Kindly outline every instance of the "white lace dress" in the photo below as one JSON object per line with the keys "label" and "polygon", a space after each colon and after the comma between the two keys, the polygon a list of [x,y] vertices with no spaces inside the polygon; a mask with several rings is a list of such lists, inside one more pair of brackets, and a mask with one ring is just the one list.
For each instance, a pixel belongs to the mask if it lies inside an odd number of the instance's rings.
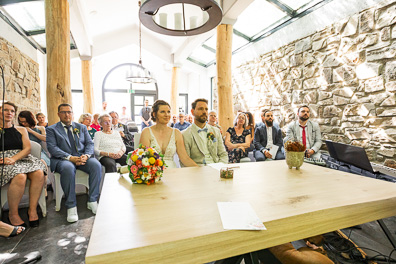
{"label": "white lace dress", "polygon": [[171,137],[164,154],[161,152],[161,148],[156,139],[150,127],[149,126],[150,135],[151,133],[150,142],[150,147],[154,148],[158,153],[162,153],[164,155],[164,159],[165,163],[168,167],[169,168],[177,168],[177,166],[174,160],[174,156],[176,152],[175,130],[176,129],[173,129]]}

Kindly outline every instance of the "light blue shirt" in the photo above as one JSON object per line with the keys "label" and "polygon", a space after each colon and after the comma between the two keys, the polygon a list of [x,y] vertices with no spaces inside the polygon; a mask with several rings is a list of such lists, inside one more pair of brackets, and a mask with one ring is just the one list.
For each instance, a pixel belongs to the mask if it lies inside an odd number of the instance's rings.
{"label": "light blue shirt", "polygon": [[175,128],[181,131],[182,131],[188,128],[191,124],[189,122],[185,122],[182,124],[179,122],[178,122],[174,125],[174,129]]}

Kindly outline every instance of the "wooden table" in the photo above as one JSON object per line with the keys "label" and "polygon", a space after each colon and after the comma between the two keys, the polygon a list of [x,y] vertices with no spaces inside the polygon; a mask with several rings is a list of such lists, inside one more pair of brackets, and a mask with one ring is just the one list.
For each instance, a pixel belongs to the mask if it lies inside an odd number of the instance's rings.
{"label": "wooden table", "polygon": [[[241,164],[240,168],[235,170],[234,179],[220,179],[218,171],[208,166],[196,168],[168,169],[164,172],[163,182],[149,186],[132,184],[127,175],[123,176],[113,173],[106,176],[98,209],[86,256],[86,263],[203,263],[241,254],[332,231],[375,220],[396,215],[396,184],[333,170],[305,163],[299,170],[289,170],[284,160]],[[217,201],[249,202],[268,229],[261,231],[223,230],[222,224],[217,206]]]}

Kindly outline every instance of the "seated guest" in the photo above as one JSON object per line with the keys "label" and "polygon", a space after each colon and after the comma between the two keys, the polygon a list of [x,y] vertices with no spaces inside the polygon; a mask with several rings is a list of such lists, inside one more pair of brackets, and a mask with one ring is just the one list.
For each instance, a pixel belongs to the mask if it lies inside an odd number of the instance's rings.
{"label": "seated guest", "polygon": [[101,129],[100,125],[98,121],[98,119],[100,115],[101,114],[97,113],[93,115],[93,121],[91,125],[89,126],[95,129],[97,131],[101,131]]}
{"label": "seated guest", "polygon": [[[256,127],[255,131],[254,140],[255,150],[254,154],[256,161],[264,161],[267,159],[276,160],[285,159],[282,135],[281,131],[279,127],[273,125],[273,114],[271,110],[263,109],[261,115],[261,117],[264,125]],[[278,146],[278,149],[274,158],[271,154],[270,151],[273,146]]]}
{"label": "seated guest", "polygon": [[179,115],[179,122],[177,122],[174,126],[174,128],[179,129],[177,130],[182,131],[189,127],[192,124],[190,123],[185,121],[185,116],[183,112],[180,112]]}
{"label": "seated guest", "polygon": [[246,115],[244,113],[240,112],[237,116],[234,121],[234,127],[229,127],[226,133],[225,144],[228,151],[228,155],[229,163],[239,163],[241,159],[248,156],[248,151],[246,151],[250,146],[251,138],[250,131],[246,129],[247,119]]}
{"label": "seated guest", "polygon": [[96,214],[100,183],[102,171],[101,165],[98,160],[93,157],[94,151],[94,144],[88,133],[86,126],[78,123],[72,122],[73,118],[73,113],[72,106],[68,104],[60,104],[58,107],[59,122],[47,128],[47,146],[51,156],[51,170],[57,172],[61,175],[61,185],[64,192],[66,201],[65,205],[67,209],[67,222],[77,222],[78,220],[75,186],[75,179],[76,169],[81,170],[89,174],[89,195],[87,208]]}
{"label": "seated guest", "polygon": [[102,128],[102,131],[97,132],[94,141],[94,150],[95,154],[100,162],[105,168],[105,173],[117,172],[116,163],[118,163],[121,165],[126,165],[126,160],[127,156],[125,154],[126,148],[124,144],[120,134],[116,131],[112,130],[111,116],[107,114],[104,114],[99,117],[99,121]]}
{"label": "seated guest", "polygon": [[195,123],[194,122],[194,118],[193,115],[189,114],[186,118],[186,121],[190,123],[191,124]]}
{"label": "seated guest", "polygon": [[78,122],[86,126],[89,134],[92,140],[94,139],[94,136],[97,131],[96,129],[91,126],[92,124],[92,115],[89,113],[85,113],[87,114],[82,114],[79,119]]}
{"label": "seated guest", "polygon": [[207,123],[212,126],[219,128],[220,132],[222,133],[222,128],[217,123],[217,115],[216,111],[212,110],[209,112],[208,121]]}
{"label": "seated guest", "polygon": [[305,147],[306,145],[306,157],[309,158],[320,159],[320,153],[318,152],[322,145],[321,134],[319,125],[316,122],[309,120],[310,114],[310,110],[308,106],[304,105],[299,108],[297,112],[299,119],[295,121],[290,123],[288,127],[286,132],[286,136],[284,140],[285,142],[289,140],[298,141],[302,142]]}
{"label": "seated guest", "polygon": [[5,223],[1,221],[0,222],[0,236],[5,237],[13,237],[22,233],[25,229],[25,227],[21,226],[13,226]]}
{"label": "seated guest", "polygon": [[[36,125],[36,120],[34,119],[34,115],[29,111],[21,111],[18,116],[18,121],[19,125],[25,127],[28,132],[28,136],[30,140],[39,143],[40,145],[42,141],[46,142],[46,132],[44,127]],[[42,147],[41,154],[41,159],[45,162],[47,166],[50,166],[50,159],[48,154]]]}
{"label": "seated guest", "polygon": [[37,113],[36,116],[37,122],[38,120],[37,126],[48,127],[48,123],[45,120],[45,115],[42,113]]}
{"label": "seated guest", "polygon": [[112,130],[117,131],[119,132],[122,138],[126,148],[126,152],[128,153],[134,149],[134,143],[133,141],[134,137],[129,131],[127,126],[119,122],[119,117],[117,112],[113,111],[112,111],[108,114],[111,116],[112,120]]}
{"label": "seated guest", "polygon": [[219,129],[207,124],[208,108],[208,100],[203,98],[195,100],[192,104],[191,112],[194,116],[194,123],[186,129],[183,133],[184,144],[188,155],[197,165],[204,165],[212,163],[228,163],[228,155],[224,146],[222,136]]}
{"label": "seated guest", "polygon": [[27,130],[23,127],[14,127],[13,122],[17,108],[12,102],[5,102],[3,106],[0,106],[0,113],[4,110],[4,120],[2,114],[0,114],[0,132],[4,137],[4,147],[2,144],[2,140],[0,140],[0,149],[4,149],[4,153],[0,150],[0,166],[2,166],[3,174],[0,187],[10,183],[7,195],[9,207],[9,222],[15,226],[27,226],[18,214],[18,206],[24,193],[27,178],[30,180],[29,197],[29,203],[28,216],[30,227],[37,227],[39,224],[39,218],[37,212],[37,207],[39,198],[43,189],[44,181],[44,173],[47,174],[47,166],[37,158],[30,155],[31,146]]}
{"label": "seated guest", "polygon": [[120,116],[120,122],[125,125],[126,125],[127,121],[130,121],[131,119],[130,115],[126,112],[126,108],[127,109],[124,105],[122,108],[122,112]]}
{"label": "seated guest", "polygon": [[175,115],[172,116],[172,121],[169,126],[172,128],[174,128],[174,126],[177,122],[177,116]]}
{"label": "seated guest", "polygon": [[255,123],[253,115],[249,112],[245,112],[246,115],[248,120],[246,127],[250,132],[251,136],[251,140],[249,149],[248,150],[249,152],[254,150],[254,139]]}

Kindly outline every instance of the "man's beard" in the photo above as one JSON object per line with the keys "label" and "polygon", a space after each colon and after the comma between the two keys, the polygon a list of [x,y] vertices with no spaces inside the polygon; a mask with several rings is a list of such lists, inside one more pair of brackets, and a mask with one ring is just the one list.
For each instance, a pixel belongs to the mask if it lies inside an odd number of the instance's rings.
{"label": "man's beard", "polygon": [[266,125],[270,127],[273,125],[273,121],[267,120],[269,121],[265,120]]}
{"label": "man's beard", "polygon": [[305,121],[309,119],[309,117],[307,116],[299,116],[299,118],[301,121]]}
{"label": "man's beard", "polygon": [[199,116],[194,116],[194,119],[201,123],[205,123],[207,120],[207,116],[203,115]]}

